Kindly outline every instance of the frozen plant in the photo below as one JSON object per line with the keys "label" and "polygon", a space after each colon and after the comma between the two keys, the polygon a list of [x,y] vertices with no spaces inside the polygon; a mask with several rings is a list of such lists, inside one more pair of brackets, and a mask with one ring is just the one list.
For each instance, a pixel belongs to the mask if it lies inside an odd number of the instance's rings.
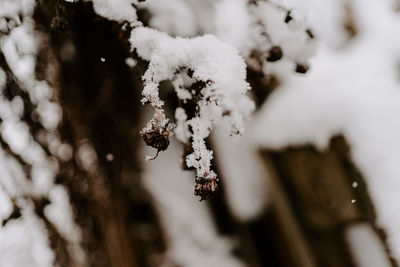
{"label": "frozen plant", "polygon": [[[144,59],[149,61],[149,66],[143,77],[144,86],[142,102],[151,104],[155,111],[153,117],[141,132],[146,143],[159,151],[167,148],[173,125],[167,117],[163,109],[164,102],[159,98],[159,85],[161,81],[172,80],[180,105],[176,111],[177,126],[176,133],[179,140],[185,143],[190,142],[192,151],[185,159],[186,166],[196,168],[196,176],[195,195],[199,195],[202,199],[206,199],[218,189],[218,179],[215,173],[211,168],[211,161],[213,157],[213,152],[207,148],[205,140],[215,124],[227,122],[232,135],[243,133],[243,124],[245,119],[249,117],[254,108],[254,104],[245,94],[251,88],[246,81],[246,65],[236,49],[222,42],[210,34],[189,39],[178,37],[174,38],[156,30],[144,27],[138,27],[132,31],[130,41],[133,49]],[[191,111],[189,102],[194,105]]]}

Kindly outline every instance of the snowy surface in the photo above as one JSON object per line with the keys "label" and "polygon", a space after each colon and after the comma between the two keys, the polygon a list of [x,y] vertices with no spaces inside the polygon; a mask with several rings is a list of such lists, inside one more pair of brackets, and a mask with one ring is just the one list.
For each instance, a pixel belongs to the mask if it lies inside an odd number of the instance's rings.
{"label": "snowy surface", "polygon": [[306,76],[295,75],[287,76],[282,85],[270,98],[264,106],[251,128],[255,140],[264,147],[277,149],[292,145],[312,143],[321,149],[326,148],[332,135],[343,133],[351,146],[353,159],[367,180],[368,188],[375,205],[378,217],[378,224],[387,231],[389,244],[396,258],[400,260],[400,218],[397,214],[400,209],[400,201],[398,192],[400,188],[400,170],[399,166],[400,154],[400,121],[397,116],[400,112],[400,89],[398,67],[398,60],[400,56],[400,16],[393,12],[392,1],[361,1],[354,1],[355,18],[359,31],[356,38],[340,49],[335,49],[323,44],[316,57],[311,61],[312,69]]}

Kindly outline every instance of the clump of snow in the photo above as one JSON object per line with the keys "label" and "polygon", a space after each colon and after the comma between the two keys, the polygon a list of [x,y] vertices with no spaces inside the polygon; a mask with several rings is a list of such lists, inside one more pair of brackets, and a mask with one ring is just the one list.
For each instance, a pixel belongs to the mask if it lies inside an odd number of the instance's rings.
{"label": "clump of snow", "polygon": [[269,200],[269,186],[268,173],[263,162],[259,155],[259,148],[251,139],[250,131],[246,131],[244,135],[233,141],[229,138],[226,138],[226,130],[221,127],[216,127],[213,132],[211,139],[215,150],[217,163],[219,167],[224,184],[226,195],[226,201],[233,214],[238,219],[244,221],[254,219],[265,210]]}
{"label": "clump of snow", "polygon": [[[265,30],[269,36],[271,44],[269,45],[278,45],[282,48],[284,55],[289,61],[298,62],[304,62],[315,53],[316,49],[314,40],[306,32],[309,25],[307,21],[307,14],[305,10],[290,9],[290,15],[294,18],[287,23],[285,23],[285,17],[288,11],[277,8],[267,2],[260,2],[253,10],[254,14],[265,28]],[[300,14],[297,17],[296,14]]]}
{"label": "clump of snow", "polygon": [[197,25],[196,34],[213,33],[213,31],[215,27],[214,19],[215,13],[215,3],[218,1],[212,0],[204,0],[200,1],[196,0],[185,0],[191,8],[192,12],[192,17],[194,17]]}
{"label": "clump of snow", "polygon": [[175,133],[177,140],[183,143],[184,143],[188,140],[189,140],[191,134],[190,133],[189,128],[187,122],[187,117],[186,113],[184,109],[180,107],[178,107],[175,112],[176,125],[175,132]]}
{"label": "clump of snow", "polygon": [[[130,41],[132,46],[142,58],[149,61],[149,66],[143,77],[144,85],[142,103],[148,102],[155,108],[155,115],[152,120],[164,119],[160,123],[164,127],[169,121],[165,116],[162,108],[164,103],[159,99],[159,82],[166,80],[174,80],[178,97],[183,101],[193,98],[196,104],[196,115],[186,122],[191,131],[193,153],[187,156],[186,163],[189,167],[195,167],[197,171],[197,176],[205,178],[216,178],[215,174],[210,168],[213,153],[205,146],[205,141],[214,125],[223,121],[228,122],[232,134],[242,134],[244,121],[254,109],[254,104],[245,94],[250,88],[246,80],[246,67],[243,60],[236,49],[222,42],[213,36],[209,35],[188,39],[178,37],[174,38],[155,30],[143,27],[132,30]],[[186,93],[182,92],[184,82],[175,77],[186,69],[190,77],[197,81],[198,87],[188,89]],[[180,127],[185,123],[182,119],[183,115],[181,111],[177,111]],[[180,139],[184,140],[188,132],[180,134]],[[154,123],[151,121],[144,130],[148,130]],[[191,94],[189,98],[187,93]]]}
{"label": "clump of snow", "polygon": [[15,21],[16,22],[21,23],[20,18],[19,20],[18,14],[22,14],[23,16],[27,16],[31,15],[35,6],[35,1],[31,0],[2,0],[0,3],[0,16],[3,20],[3,18],[8,18]]}
{"label": "clump of snow", "polygon": [[48,267],[53,267],[54,255],[49,245],[46,235],[46,230],[44,224],[36,218],[33,212],[32,207],[26,206],[22,212],[22,218],[20,219],[9,222],[5,227],[0,227],[0,238],[3,242],[0,242],[0,266],[15,267],[27,266]]}
{"label": "clump of snow", "polygon": [[248,9],[248,0],[223,0],[221,1],[217,1],[215,5],[215,33],[220,39],[229,43],[238,49],[244,57],[248,57],[255,44],[252,35],[253,19]]}
{"label": "clump of snow", "polygon": [[135,60],[131,57],[127,57],[129,58],[126,58],[125,62],[130,68],[134,68],[135,67],[137,63],[136,60]]}
{"label": "clump of snow", "polygon": [[137,18],[136,10],[132,4],[137,3],[137,1],[131,0],[92,0],[93,6],[94,11],[99,15],[108,19],[120,22],[136,22]]}
{"label": "clump of snow", "polygon": [[49,221],[56,225],[59,232],[64,239],[68,240],[69,244],[68,248],[73,256],[74,255],[76,261],[81,263],[85,262],[85,255],[83,251],[80,246],[81,236],[81,232],[79,227],[74,223],[73,219],[74,215],[73,216],[72,208],[69,202],[69,196],[66,188],[60,185],[54,185],[49,192],[49,199],[51,203],[50,205],[46,206],[44,212]]}
{"label": "clump of snow", "polygon": [[[328,0],[322,1],[315,0],[311,1],[308,1],[313,8],[313,12],[307,12],[307,20],[311,26],[318,40],[323,41],[324,43],[332,48],[339,48],[345,45],[349,38],[349,34],[344,27],[345,23],[349,23],[351,19],[353,7],[352,1],[346,1]],[[298,15],[298,11],[297,14],[295,12],[294,15]]]}
{"label": "clump of snow", "polygon": [[89,172],[93,172],[95,169],[98,161],[96,152],[91,144],[87,140],[83,140],[80,144],[75,157],[79,166],[83,169]]}
{"label": "clump of snow", "polygon": [[199,26],[196,17],[196,13],[193,9],[189,2],[185,0],[171,0],[167,1],[163,0],[152,0],[150,1],[146,1],[138,5],[139,8],[145,8],[151,13],[151,17],[149,21],[149,24],[151,27],[170,34],[174,36],[192,36],[197,35]]}

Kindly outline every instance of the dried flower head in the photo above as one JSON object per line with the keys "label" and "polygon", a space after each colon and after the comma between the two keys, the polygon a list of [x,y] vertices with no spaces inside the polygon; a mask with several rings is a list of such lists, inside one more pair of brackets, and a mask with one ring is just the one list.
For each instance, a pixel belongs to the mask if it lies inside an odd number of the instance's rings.
{"label": "dried flower head", "polygon": [[217,178],[211,178],[197,177],[195,181],[196,183],[194,187],[194,195],[199,196],[201,197],[200,201],[209,199],[213,197],[217,193],[219,186],[219,179]]}
{"label": "dried flower head", "polygon": [[152,119],[148,123],[141,131],[140,133],[144,140],[147,145],[156,148],[157,152],[155,156],[151,157],[146,157],[146,160],[152,160],[157,157],[159,152],[167,149],[169,145],[170,141],[170,136],[172,135],[171,131],[175,125],[169,121],[169,119],[165,117],[163,110],[159,110],[157,109]]}
{"label": "dried flower head", "polygon": [[151,129],[151,130],[146,132],[142,135],[144,140],[146,144],[157,149],[161,151],[163,151],[167,149],[169,144],[169,133],[170,132],[166,131],[155,129]]}

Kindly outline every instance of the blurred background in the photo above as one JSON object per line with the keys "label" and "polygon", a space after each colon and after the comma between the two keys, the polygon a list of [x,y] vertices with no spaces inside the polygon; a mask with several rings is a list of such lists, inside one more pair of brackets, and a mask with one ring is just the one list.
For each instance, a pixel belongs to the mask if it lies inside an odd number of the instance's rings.
{"label": "blurred background", "polygon": [[[92,266],[97,267],[240,267],[244,266],[305,267],[394,267],[400,259],[400,119],[400,2],[396,0],[327,0],[323,1],[279,0],[148,0],[144,1],[128,0],[0,0],[0,267]],[[237,49],[246,65],[247,81],[251,87],[248,95],[255,102],[255,112],[245,125],[245,134],[233,138],[223,126],[216,124],[205,143],[213,152],[212,167],[220,179],[219,191],[213,198],[202,201],[194,195],[195,171],[182,169],[188,146],[171,138],[169,147],[154,160],[145,161],[145,156],[157,151],[146,145],[139,133],[153,113],[152,109],[140,102],[143,86],[142,77],[149,65],[131,48],[130,31],[139,24],[176,36],[192,38],[208,33]],[[180,104],[170,80],[160,83],[160,98],[164,100],[166,113],[171,118]]]}

